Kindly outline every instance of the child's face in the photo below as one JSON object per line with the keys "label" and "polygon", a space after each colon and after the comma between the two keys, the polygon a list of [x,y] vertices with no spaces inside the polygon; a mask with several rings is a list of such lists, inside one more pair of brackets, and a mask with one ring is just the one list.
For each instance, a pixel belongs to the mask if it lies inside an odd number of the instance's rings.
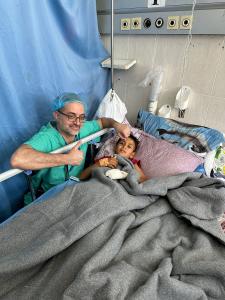
{"label": "child's face", "polygon": [[130,159],[134,158],[136,146],[135,141],[131,138],[129,137],[125,139],[120,139],[117,144],[116,147],[115,152],[123,157]]}

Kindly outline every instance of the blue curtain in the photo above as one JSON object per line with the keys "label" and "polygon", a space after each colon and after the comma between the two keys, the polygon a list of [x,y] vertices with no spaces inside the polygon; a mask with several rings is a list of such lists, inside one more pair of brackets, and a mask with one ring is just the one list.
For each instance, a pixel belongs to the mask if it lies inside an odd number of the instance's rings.
{"label": "blue curtain", "polygon": [[[1,140],[0,153],[0,174],[10,168],[9,159],[14,150],[40,128],[40,126],[51,119],[50,103],[60,92],[76,92],[83,97],[87,104],[89,119],[93,116],[101,99],[102,99],[109,87],[109,72],[101,68],[100,63],[103,59],[107,58],[108,54],[104,48],[98,32],[95,0],[9,0],[0,2],[1,17],[0,22],[0,99],[0,136]],[[0,221],[6,219],[22,206],[22,197],[27,187],[25,176],[21,174],[0,183]]]}

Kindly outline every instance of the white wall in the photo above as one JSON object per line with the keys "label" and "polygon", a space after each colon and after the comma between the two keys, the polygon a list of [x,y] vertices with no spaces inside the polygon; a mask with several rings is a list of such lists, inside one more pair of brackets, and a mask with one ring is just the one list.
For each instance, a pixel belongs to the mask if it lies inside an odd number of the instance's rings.
{"label": "white wall", "polygon": [[[190,44],[187,36],[174,36],[161,35],[157,36],[149,35],[114,36],[114,52],[115,58],[128,58],[137,60],[137,64],[127,71],[115,70],[114,74],[115,86],[115,90],[128,107],[128,119],[134,124],[140,106],[147,110],[148,96],[150,87],[144,88],[138,86],[138,84],[145,76],[149,70],[159,65],[163,67],[165,74],[164,76],[162,90],[159,99],[159,108],[163,104],[169,104],[174,106],[175,96],[182,84],[190,86],[194,92],[194,96],[186,113],[184,119],[177,118],[177,110],[173,110],[171,117],[180,121],[190,123],[211,127],[225,132],[225,121],[224,123],[225,110],[225,36],[193,36]],[[110,36],[107,35],[102,37],[104,44],[110,53]],[[184,61],[185,54],[187,55]]]}

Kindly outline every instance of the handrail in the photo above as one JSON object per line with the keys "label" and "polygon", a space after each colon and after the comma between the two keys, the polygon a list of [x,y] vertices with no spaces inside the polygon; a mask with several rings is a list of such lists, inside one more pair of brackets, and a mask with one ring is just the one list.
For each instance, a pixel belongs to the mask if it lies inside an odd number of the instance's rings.
{"label": "handrail", "polygon": [[[82,145],[83,144],[89,142],[89,141],[98,137],[104,134],[110,130],[106,128],[99,131],[84,138],[65,146],[51,152],[49,153],[63,153],[71,150],[80,140]],[[0,182],[4,181],[18,174],[23,172],[25,170],[17,169],[11,169],[7,171],[0,174]]]}

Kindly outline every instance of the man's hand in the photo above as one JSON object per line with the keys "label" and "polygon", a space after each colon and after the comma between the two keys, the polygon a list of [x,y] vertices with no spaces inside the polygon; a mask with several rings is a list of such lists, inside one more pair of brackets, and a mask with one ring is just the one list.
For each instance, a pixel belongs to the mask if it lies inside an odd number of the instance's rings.
{"label": "man's hand", "polygon": [[130,136],[131,131],[129,126],[125,124],[117,123],[114,128],[115,128],[120,137],[124,139]]}
{"label": "man's hand", "polygon": [[128,125],[124,124],[122,124],[110,118],[101,118],[98,120],[101,127],[102,128],[114,128],[116,130],[120,137],[124,139],[130,136],[130,127]]}
{"label": "man's hand", "polygon": [[114,157],[108,157],[110,158],[106,157],[108,158],[103,158],[99,160],[98,161],[95,165],[100,167],[104,167],[115,168],[118,166],[118,160]]}
{"label": "man's hand", "polygon": [[84,158],[84,156],[83,152],[78,149],[80,147],[81,143],[82,142],[78,142],[67,154],[68,160],[68,164],[73,166],[76,165],[80,165]]}

